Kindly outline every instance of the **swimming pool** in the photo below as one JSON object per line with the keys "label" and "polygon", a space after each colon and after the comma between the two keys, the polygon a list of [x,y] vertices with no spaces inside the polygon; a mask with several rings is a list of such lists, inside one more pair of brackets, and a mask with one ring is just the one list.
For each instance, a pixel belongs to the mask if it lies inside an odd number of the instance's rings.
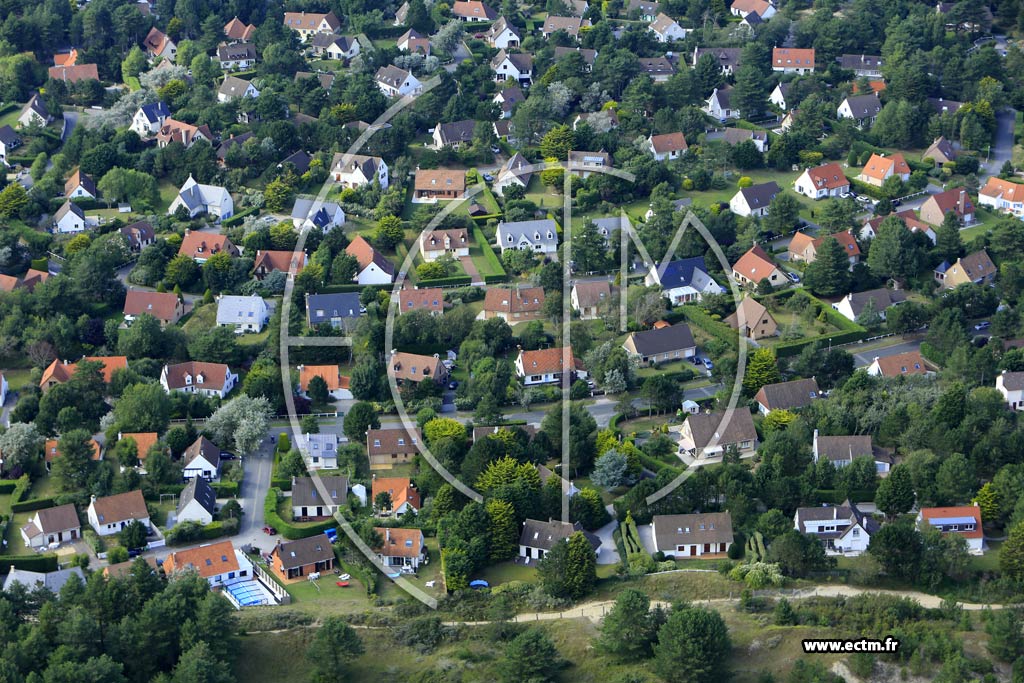
{"label": "swimming pool", "polygon": [[249,606],[273,604],[273,599],[265,589],[256,580],[248,580],[224,585],[224,589],[242,606]]}

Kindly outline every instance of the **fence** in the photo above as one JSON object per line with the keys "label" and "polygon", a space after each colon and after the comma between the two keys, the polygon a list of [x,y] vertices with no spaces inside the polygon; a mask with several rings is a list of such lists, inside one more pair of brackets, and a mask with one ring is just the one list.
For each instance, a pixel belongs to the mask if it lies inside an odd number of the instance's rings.
{"label": "fence", "polygon": [[260,582],[273,593],[280,604],[290,604],[291,598],[283,586],[282,586],[259,565],[257,561],[252,564],[255,575]]}

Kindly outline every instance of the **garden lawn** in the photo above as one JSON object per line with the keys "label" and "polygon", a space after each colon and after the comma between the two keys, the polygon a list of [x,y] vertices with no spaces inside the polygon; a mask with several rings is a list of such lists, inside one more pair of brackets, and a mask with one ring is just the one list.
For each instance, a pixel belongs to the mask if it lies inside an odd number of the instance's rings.
{"label": "garden lawn", "polygon": [[28,384],[32,368],[20,368],[12,369],[8,368],[3,370],[3,375],[6,379],[9,386],[9,390],[14,391],[18,390]]}
{"label": "garden lawn", "polygon": [[487,581],[492,588],[505,583],[516,581],[531,582],[537,579],[536,563],[527,566],[519,564],[512,560],[508,560],[488,567],[474,576],[473,580],[480,579]]}
{"label": "garden lawn", "polygon": [[183,328],[186,334],[190,336],[194,335],[211,328],[216,325],[216,316],[217,308],[216,304],[207,304],[209,305],[198,306],[193,310]]}
{"label": "garden lawn", "polygon": [[[0,126],[9,125],[13,128],[17,126],[19,116],[23,105],[16,105],[11,111],[0,116]],[[4,106],[11,104],[16,104],[14,103],[6,103]]]}
{"label": "garden lawn", "polygon": [[170,181],[165,179],[159,183],[160,204],[155,213],[160,214],[164,214],[177,196],[179,188],[173,185]]}
{"label": "garden lawn", "polygon": [[965,243],[979,236],[986,234],[994,225],[999,220],[1004,216],[983,207],[976,207],[975,212],[977,222],[970,227],[962,229],[960,233],[962,239]]}

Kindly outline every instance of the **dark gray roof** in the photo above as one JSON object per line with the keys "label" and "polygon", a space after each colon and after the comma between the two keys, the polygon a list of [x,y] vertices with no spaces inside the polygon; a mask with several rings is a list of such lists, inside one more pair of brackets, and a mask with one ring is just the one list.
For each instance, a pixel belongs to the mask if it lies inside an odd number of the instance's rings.
{"label": "dark gray roof", "polygon": [[169,108],[163,101],[158,101],[141,106],[140,108],[147,120],[151,123],[157,122],[162,118],[168,118],[171,114]]}
{"label": "dark gray roof", "polygon": [[1001,375],[1003,379],[1002,383],[1004,388],[1011,391],[1021,390],[1024,389],[1024,372],[1010,372],[1004,371]]}
{"label": "dark gray roof", "polygon": [[852,70],[877,70],[881,68],[883,64],[881,56],[867,55],[844,54],[837,58],[837,60],[843,69]]}
{"label": "dark gray roof", "polygon": [[329,560],[333,561],[335,556],[330,542],[326,535],[318,534],[303,539],[282,543],[275,549],[285,570]]}
{"label": "dark gray roof", "polygon": [[681,545],[702,545],[706,543],[732,543],[734,539],[730,512],[717,512],[671,515],[654,515],[652,525],[653,532],[658,550],[672,550]]}
{"label": "dark gray roof", "polygon": [[601,543],[600,539],[594,535],[584,531],[579,521],[573,524],[566,522],[551,520],[546,522],[530,519],[526,519],[523,524],[523,528],[520,537],[519,545],[531,548],[536,548],[547,551],[554,547],[559,541],[567,539],[574,533],[578,531],[583,532],[585,536],[595,551],[600,547]]}
{"label": "dark gray roof", "polygon": [[[710,413],[702,413],[688,416],[686,420],[689,423],[695,446],[702,449],[713,442],[720,446],[756,440],[757,435],[751,414],[747,409],[736,408],[731,411],[722,411]],[[728,425],[724,424],[727,413],[729,416]]]}
{"label": "dark gray roof", "polygon": [[881,107],[881,103],[878,97],[874,93],[846,97],[846,101],[855,119],[862,119],[876,116],[880,111]]}
{"label": "dark gray roof", "polygon": [[323,500],[316,487],[312,477],[294,477],[292,484],[292,506],[344,505],[347,499],[348,481],[347,476],[320,476],[321,481],[331,497],[331,502]]}
{"label": "dark gray roof", "polygon": [[75,528],[80,526],[79,518],[74,504],[69,503],[64,505],[40,510],[36,513],[36,517],[40,525],[40,531],[47,533]]}
{"label": "dark gray roof", "polygon": [[308,171],[312,160],[311,156],[303,150],[299,150],[286,158],[281,162],[282,164],[289,163],[295,167],[296,174],[301,175]]}
{"label": "dark gray roof", "polygon": [[630,336],[633,341],[634,347],[638,353],[644,356],[650,356],[667,352],[696,347],[694,339],[688,325],[680,323],[672,326],[632,333]]}
{"label": "dark gray roof", "polygon": [[213,515],[216,509],[216,494],[208,482],[203,477],[197,476],[191,479],[180,495],[177,510],[180,515],[188,503],[194,500],[200,504],[206,511]]}
{"label": "dark gray roof", "polygon": [[818,384],[814,378],[764,385],[757,393],[756,400],[770,410],[802,408],[810,404],[813,399],[817,397],[819,390]]}
{"label": "dark gray roof", "polygon": [[307,295],[306,299],[308,318],[311,325],[316,325],[320,323],[329,323],[333,317],[346,318],[359,318],[361,306],[358,293],[332,293],[326,294]]}
{"label": "dark gray roof", "polygon": [[246,132],[228,138],[223,140],[217,149],[216,154],[219,159],[224,160],[228,151],[232,146],[242,144],[253,136],[253,132]]}
{"label": "dark gray roof", "polygon": [[474,128],[477,121],[467,119],[467,120],[438,124],[439,134],[442,144],[447,145],[451,144],[468,142],[472,141]]}
{"label": "dark gray roof", "polygon": [[712,98],[716,98],[721,109],[731,109],[731,96],[733,89],[729,86],[724,86],[720,88],[717,88],[713,91]]}
{"label": "dark gray roof", "polygon": [[901,290],[891,290],[882,288],[849,294],[850,305],[855,317],[860,315],[863,312],[869,301],[873,300],[876,312],[880,312],[892,305],[906,301],[907,297],[906,293]]}
{"label": "dark gray roof", "polygon": [[738,66],[741,60],[742,48],[730,48],[710,47],[702,48],[698,47],[695,51],[694,65],[705,54],[711,54],[719,63],[721,67],[729,67],[734,68]]}
{"label": "dark gray roof", "polygon": [[401,86],[411,73],[393,65],[379,67],[375,75],[376,80],[392,87],[397,88]]}
{"label": "dark gray roof", "polygon": [[740,189],[740,192],[745,199],[748,206],[752,209],[758,209],[766,207],[770,204],[771,199],[775,197],[781,190],[774,180],[769,182],[763,183]]}
{"label": "dark gray roof", "polygon": [[0,140],[5,146],[12,147],[21,144],[21,139],[10,125],[5,125],[0,128]]}
{"label": "dark gray roof", "polygon": [[190,445],[182,454],[182,462],[186,468],[192,461],[201,456],[212,465],[219,468],[222,449],[204,436],[200,436],[197,440]]}
{"label": "dark gray roof", "polygon": [[246,59],[255,59],[257,55],[255,46],[251,43],[237,43],[218,47],[218,59],[221,61],[236,61]]}
{"label": "dark gray roof", "polygon": [[864,456],[873,456],[872,440],[869,435],[849,435],[845,436],[818,436],[817,441],[817,455],[834,462],[839,461],[852,460],[857,457]]}

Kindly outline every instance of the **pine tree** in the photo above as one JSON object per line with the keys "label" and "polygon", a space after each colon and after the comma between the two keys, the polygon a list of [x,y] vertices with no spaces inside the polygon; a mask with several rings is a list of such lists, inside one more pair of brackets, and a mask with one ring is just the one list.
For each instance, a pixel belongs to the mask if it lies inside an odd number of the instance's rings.
{"label": "pine tree", "polygon": [[500,561],[509,559],[515,556],[518,549],[518,525],[516,521],[514,507],[509,503],[503,500],[493,499],[488,501],[485,507],[489,521],[490,547],[490,558],[494,561]]}
{"label": "pine tree", "polygon": [[1000,551],[1000,568],[1004,575],[1018,579],[1024,577],[1024,522],[1020,522],[1011,528],[1007,538]]}
{"label": "pine tree", "polygon": [[893,518],[908,511],[913,507],[915,496],[911,474],[908,467],[902,463],[892,468],[887,478],[883,479],[876,492],[875,501],[878,509],[885,513],[889,518]]}
{"label": "pine tree", "polygon": [[761,387],[768,384],[780,382],[780,374],[775,356],[772,350],[767,348],[759,348],[749,357],[743,381],[744,392],[749,396],[754,396]]}
{"label": "pine tree", "polygon": [[815,260],[808,265],[805,271],[805,286],[818,296],[832,297],[844,294],[848,291],[849,283],[849,261],[842,247],[834,237],[828,235],[818,247]]}
{"label": "pine tree", "polygon": [[625,660],[637,660],[649,654],[653,638],[652,620],[650,610],[650,600],[646,594],[636,589],[627,589],[618,596],[614,605],[604,619],[601,626],[601,636],[599,642],[601,650]]}
{"label": "pine tree", "polygon": [[935,253],[943,260],[953,264],[963,253],[963,243],[960,233],[961,223],[954,211],[948,211],[945,216],[943,222],[936,231]]}
{"label": "pine tree", "polygon": [[733,108],[737,109],[744,118],[755,119],[767,109],[768,99],[768,83],[761,71],[754,65],[745,63],[737,69],[736,74],[735,86],[732,93],[732,102]]}

